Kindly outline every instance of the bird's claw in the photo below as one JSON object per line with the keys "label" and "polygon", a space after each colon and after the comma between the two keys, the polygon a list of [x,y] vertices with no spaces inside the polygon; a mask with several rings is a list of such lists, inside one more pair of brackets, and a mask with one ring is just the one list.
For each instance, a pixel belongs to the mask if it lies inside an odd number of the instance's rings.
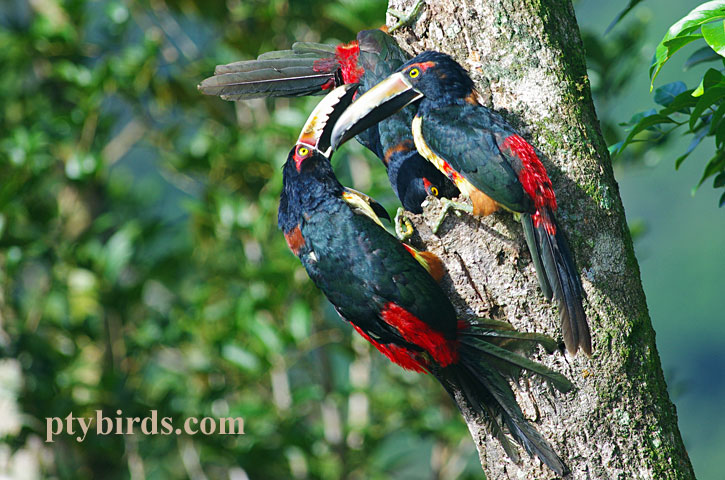
{"label": "bird's claw", "polygon": [[403,208],[399,207],[394,218],[395,232],[400,241],[405,241],[409,239],[413,234],[414,230],[412,223],[409,218],[405,216],[405,212]]}
{"label": "bird's claw", "polygon": [[419,0],[414,6],[411,11],[407,14],[391,9],[387,10],[387,13],[398,19],[395,25],[388,30],[388,33],[392,33],[399,29],[407,26],[411,26],[413,22],[419,14],[422,7],[425,3],[425,0]]}
{"label": "bird's claw", "polygon": [[441,211],[437,220],[432,227],[432,232],[436,235],[445,218],[448,214],[450,210],[453,210],[458,217],[463,212],[472,213],[473,209],[471,205],[465,203],[455,202],[451,200],[446,198],[442,198],[441,201],[442,206]]}

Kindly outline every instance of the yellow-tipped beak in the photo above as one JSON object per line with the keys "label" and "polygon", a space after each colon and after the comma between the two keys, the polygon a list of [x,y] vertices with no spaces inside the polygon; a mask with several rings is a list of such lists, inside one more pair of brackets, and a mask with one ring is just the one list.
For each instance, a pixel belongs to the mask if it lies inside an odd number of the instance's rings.
{"label": "yellow-tipped beak", "polygon": [[403,73],[396,72],[366,92],[355,101],[341,115],[332,131],[331,144],[333,149],[382,120],[394,114],[404,107],[423,97],[422,93],[414,88]]}
{"label": "yellow-tipped beak", "polygon": [[326,95],[317,105],[308,118],[303,128],[297,141],[297,144],[303,144],[316,149],[326,156],[329,156],[331,149],[330,137],[333,126],[346,107],[351,103],[358,84],[347,84],[336,88]]}

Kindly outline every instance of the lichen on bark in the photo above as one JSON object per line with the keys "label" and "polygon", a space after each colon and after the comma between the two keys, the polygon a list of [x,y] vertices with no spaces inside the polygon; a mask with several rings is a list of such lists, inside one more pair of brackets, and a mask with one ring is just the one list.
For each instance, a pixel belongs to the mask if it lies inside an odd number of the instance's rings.
{"label": "lichen on bark", "polygon": [[[413,54],[429,48],[449,53],[468,69],[485,99],[519,129],[523,136],[541,151],[544,163],[552,179],[559,203],[558,220],[568,237],[581,274],[586,296],[585,307],[592,330],[595,351],[592,357],[534,352],[534,358],[567,375],[576,385],[576,391],[562,396],[535,379],[521,383],[516,395],[526,415],[572,469],[572,478],[687,479],[695,477],[678,430],[675,410],[668,396],[634,252],[617,186],[591,98],[582,43],[570,0],[442,0],[427,3],[414,25],[395,34],[399,42]],[[480,219],[450,216],[436,236],[428,226],[437,215],[438,204],[432,200],[422,215],[413,216],[417,231],[413,243],[440,255],[449,270],[444,282],[459,313],[505,319],[520,329],[560,336],[557,311],[541,294],[519,223],[503,213]],[[466,412],[466,419],[488,479],[553,478],[555,474],[523,453],[520,465],[512,463],[481,422]],[[403,12],[411,8],[415,0],[391,0],[389,7]]]}

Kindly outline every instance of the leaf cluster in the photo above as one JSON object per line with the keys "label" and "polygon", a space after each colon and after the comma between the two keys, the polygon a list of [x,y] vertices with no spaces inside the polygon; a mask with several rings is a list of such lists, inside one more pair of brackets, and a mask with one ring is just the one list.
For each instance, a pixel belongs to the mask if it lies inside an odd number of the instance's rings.
{"label": "leaf cluster", "polygon": [[[681,127],[685,128],[685,134],[692,136],[689,146],[674,162],[677,169],[705,138],[714,138],[715,153],[708,162],[695,189],[713,176],[713,188],[725,188],[725,124],[722,120],[725,113],[725,85],[724,68],[710,68],[704,74],[698,86],[690,90],[681,80],[658,87],[654,93],[654,101],[660,106],[633,116],[624,126],[630,128],[626,138],[610,147],[611,152],[618,154],[626,147],[635,142],[656,142],[664,140],[670,132]],[[663,67],[678,50],[695,41],[704,41],[706,45],[694,52],[685,62],[685,69],[707,62],[718,62],[725,66],[725,0],[715,0],[701,5],[671,26],[656,48],[654,59],[650,69],[651,87]],[[725,192],[718,203],[722,207],[725,203]]]}

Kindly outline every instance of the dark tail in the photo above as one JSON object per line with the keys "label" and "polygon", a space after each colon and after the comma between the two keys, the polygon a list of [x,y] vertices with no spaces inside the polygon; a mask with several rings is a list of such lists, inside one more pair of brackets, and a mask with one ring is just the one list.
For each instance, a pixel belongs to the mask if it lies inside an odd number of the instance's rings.
{"label": "dark tail", "polygon": [[560,391],[569,391],[573,386],[564,376],[511,351],[510,347],[533,342],[549,346],[551,339],[539,335],[523,334],[510,329],[491,328],[483,324],[473,324],[466,329],[459,331],[459,362],[432,372],[456,401],[462,397],[469,406],[486,420],[491,432],[501,443],[505,451],[515,463],[520,459],[516,450],[505,433],[503,424],[512,437],[531,455],[536,456],[561,477],[570,471],[550,445],[524,417],[506,377],[517,378],[523,370],[539,375]]}
{"label": "dark tail", "polygon": [[[531,215],[523,214],[521,219],[526,238],[535,266],[540,285],[544,294],[550,301],[552,297],[557,300],[560,315],[562,332],[566,349],[574,355],[580,347],[588,356],[592,351],[590,331],[582,304],[582,291],[581,282],[564,234],[556,224],[553,213],[547,210],[541,215],[547,219],[535,227]],[[549,233],[545,226],[546,222],[555,227],[555,234]]]}
{"label": "dark tail", "polygon": [[202,81],[198,88],[203,94],[220,96],[225,100],[234,101],[265,97],[289,97],[322,94],[343,83],[339,64],[335,58],[335,46],[322,44],[304,43],[295,43],[292,50],[270,52],[260,55],[257,60],[242,61],[216,67],[215,75]]}

